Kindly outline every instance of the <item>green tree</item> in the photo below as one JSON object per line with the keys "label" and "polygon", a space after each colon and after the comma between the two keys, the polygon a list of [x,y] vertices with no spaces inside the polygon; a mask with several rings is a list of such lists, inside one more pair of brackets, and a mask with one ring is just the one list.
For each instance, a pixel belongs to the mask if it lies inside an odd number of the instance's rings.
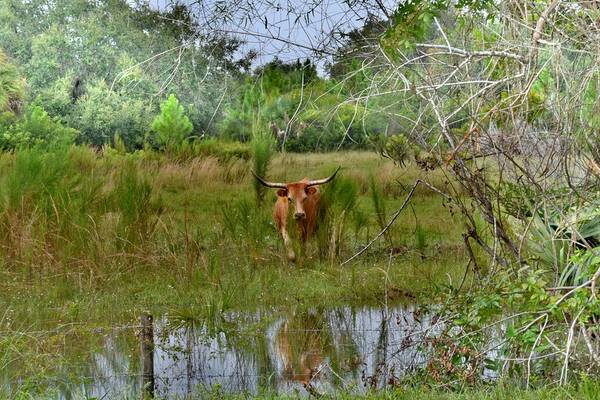
{"label": "green tree", "polygon": [[193,130],[193,126],[186,114],[184,109],[174,94],[171,94],[166,101],[160,105],[161,113],[155,117],[152,123],[152,129],[155,134],[154,138],[159,146],[164,149],[170,150],[174,149],[182,144]]}
{"label": "green tree", "polygon": [[36,147],[46,149],[50,148],[63,147],[72,144],[77,134],[76,130],[65,126],[56,118],[51,118],[44,109],[38,106],[32,106],[25,111],[22,118],[0,134],[0,148],[10,150],[20,148],[25,148]]}

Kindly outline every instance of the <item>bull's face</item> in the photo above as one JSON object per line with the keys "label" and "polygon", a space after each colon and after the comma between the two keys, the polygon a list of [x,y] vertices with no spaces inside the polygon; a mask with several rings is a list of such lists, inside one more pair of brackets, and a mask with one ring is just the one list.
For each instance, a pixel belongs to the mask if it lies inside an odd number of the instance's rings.
{"label": "bull's face", "polygon": [[299,182],[291,183],[281,183],[267,182],[257,175],[252,171],[253,174],[260,183],[267,187],[278,189],[277,194],[279,197],[286,198],[288,202],[295,205],[294,216],[296,220],[302,220],[306,218],[306,213],[304,208],[304,204],[309,197],[315,195],[318,191],[317,186],[324,184],[332,180],[336,175],[340,168],[338,167],[334,173],[325,179],[313,180],[305,179]]}
{"label": "bull's face", "polygon": [[305,242],[309,235],[313,233],[316,227],[316,212],[319,200],[318,191],[317,187],[332,180],[339,170],[339,166],[334,173],[327,178],[318,180],[311,180],[305,179],[301,181],[293,183],[280,183],[268,182],[264,180],[252,171],[256,179],[264,186],[277,189],[278,200],[275,204],[273,216],[278,230],[282,236],[287,252],[288,261],[295,261],[295,255],[286,227],[290,203],[293,204],[294,216],[300,229],[302,242]]}
{"label": "bull's face", "polygon": [[286,198],[289,203],[294,205],[294,218],[297,220],[302,220],[306,218],[306,213],[304,207],[304,202],[311,196],[315,195],[319,190],[314,186],[308,186],[308,180],[295,183],[287,184],[285,189],[279,189],[277,192],[277,196]]}

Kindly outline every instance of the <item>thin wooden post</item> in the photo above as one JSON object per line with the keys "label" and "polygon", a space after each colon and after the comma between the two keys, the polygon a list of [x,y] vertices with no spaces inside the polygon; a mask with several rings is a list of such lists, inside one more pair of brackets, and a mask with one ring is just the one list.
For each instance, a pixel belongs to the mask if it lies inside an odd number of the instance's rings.
{"label": "thin wooden post", "polygon": [[140,335],[142,366],[142,398],[154,398],[155,383],[154,376],[154,349],[153,326],[153,317],[149,314],[143,314],[141,317],[141,331]]}

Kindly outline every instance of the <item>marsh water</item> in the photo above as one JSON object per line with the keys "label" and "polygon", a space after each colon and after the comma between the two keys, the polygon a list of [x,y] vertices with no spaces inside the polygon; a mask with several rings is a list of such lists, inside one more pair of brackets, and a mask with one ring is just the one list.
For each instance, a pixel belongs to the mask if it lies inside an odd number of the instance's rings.
{"label": "marsh water", "polygon": [[[187,322],[167,317],[155,317],[152,329],[154,350],[153,361],[155,394],[161,397],[176,398],[208,391],[244,393],[274,392],[307,395],[309,391],[329,393],[341,388],[359,393],[374,387],[379,388],[394,381],[426,360],[416,344],[423,335],[437,329],[435,319],[421,313],[415,305],[391,307],[346,307],[330,309],[316,309],[288,313],[264,312],[227,314],[218,328],[205,322]],[[100,346],[90,353],[89,360],[77,371],[77,375],[86,378],[76,385],[66,385],[61,390],[60,398],[116,398],[139,395],[142,383],[140,366],[139,331],[117,329],[103,335]]]}

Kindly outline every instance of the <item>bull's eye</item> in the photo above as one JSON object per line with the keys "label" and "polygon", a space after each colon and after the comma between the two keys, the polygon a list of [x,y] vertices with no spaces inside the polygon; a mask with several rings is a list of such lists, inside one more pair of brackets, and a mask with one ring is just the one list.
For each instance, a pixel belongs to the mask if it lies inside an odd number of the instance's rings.
{"label": "bull's eye", "polygon": [[288,196],[288,201],[292,201],[292,197],[290,196]]}

